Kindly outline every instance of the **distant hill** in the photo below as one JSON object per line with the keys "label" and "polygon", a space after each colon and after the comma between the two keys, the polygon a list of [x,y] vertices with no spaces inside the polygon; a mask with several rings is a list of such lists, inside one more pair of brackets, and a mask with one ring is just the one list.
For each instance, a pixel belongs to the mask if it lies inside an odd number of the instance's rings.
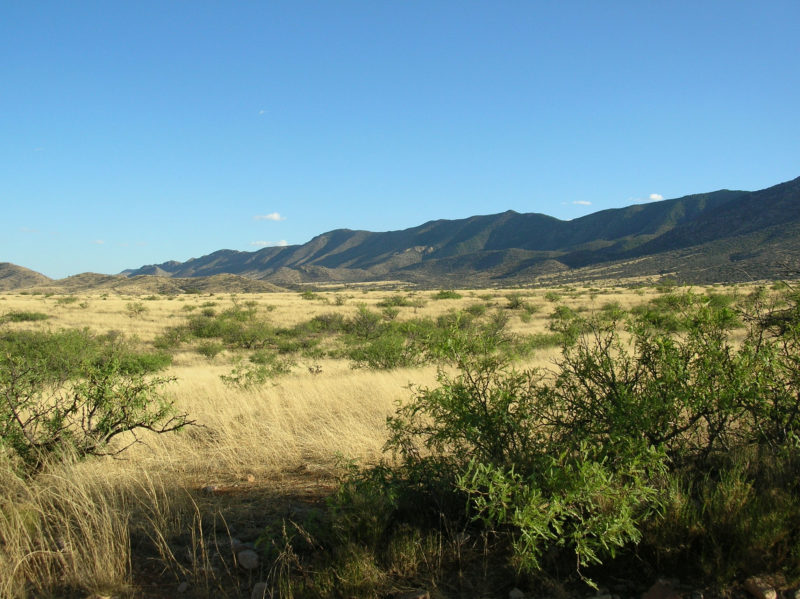
{"label": "distant hill", "polygon": [[195,278],[177,278],[147,275],[139,275],[130,277],[123,275],[108,275],[93,273],[84,273],[54,281],[48,279],[47,283],[34,286],[34,290],[53,293],[81,293],[104,290],[133,295],[150,294],[162,294],[169,295],[187,293],[263,293],[285,290],[269,282],[234,275],[224,274]]}
{"label": "distant hill", "polygon": [[27,288],[39,285],[43,285],[51,281],[47,276],[29,269],[6,262],[0,263],[0,291],[8,291]]}
{"label": "distant hill", "polygon": [[549,280],[589,280],[613,273],[626,277],[669,275],[691,282],[719,282],[783,276],[800,261],[800,178],[756,192],[724,190],[598,212],[568,222],[540,214],[520,214],[513,211],[456,220],[437,220],[409,229],[381,233],[343,229],[327,232],[302,245],[267,248],[253,252],[222,250],[183,262],[171,261],[123,272],[126,276],[199,277],[226,273],[283,284],[400,280],[425,285],[482,285],[526,283]]}

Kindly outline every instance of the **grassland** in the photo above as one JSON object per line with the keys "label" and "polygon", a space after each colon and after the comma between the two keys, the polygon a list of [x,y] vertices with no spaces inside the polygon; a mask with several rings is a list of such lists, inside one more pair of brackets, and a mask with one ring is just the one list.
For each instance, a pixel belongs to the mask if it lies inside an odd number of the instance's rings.
{"label": "grassland", "polygon": [[[169,349],[173,361],[165,373],[176,380],[166,389],[180,411],[188,413],[197,424],[172,434],[147,434],[118,457],[60,461],[29,477],[17,474],[7,459],[0,467],[0,597],[175,597],[179,589],[187,597],[248,597],[257,581],[276,582],[292,568],[291,545],[275,545],[285,553],[261,550],[261,565],[249,571],[237,565],[231,541],[255,542],[271,529],[275,537],[316,510],[325,513],[325,499],[333,493],[348,461],[366,465],[381,460],[387,437],[386,418],[411,397],[408,385],[433,386],[437,382],[435,364],[381,369],[357,367],[331,336],[316,334],[314,343],[284,348],[289,370],[251,387],[226,384],[223,379],[255,352],[229,343],[190,336]],[[152,349],[168,333],[204,313],[211,319],[232,310],[248,310],[249,319],[287,330],[335,313],[352,320],[366,309],[394,322],[444,317],[462,311],[488,318],[501,314],[507,331],[520,339],[551,336],[552,313],[560,306],[582,315],[612,309],[628,312],[664,296],[664,288],[563,288],[553,289],[463,290],[448,295],[434,291],[342,289],[331,291],[248,294],[118,295],[112,292],[63,295],[8,293],[0,296],[1,331],[87,329],[99,335],[121,336],[141,348]],[[341,573],[342,578],[370,580],[372,585],[330,592],[337,596],[392,596],[417,588],[429,588],[434,596],[507,596],[509,583],[506,571],[471,573],[450,558],[458,552],[478,554],[486,548],[458,546],[457,535],[441,534],[438,542],[451,544],[450,550],[417,549],[437,563],[423,570],[399,559],[394,571]],[[560,352],[557,344],[543,343],[519,354],[519,368],[550,368]],[[750,288],[694,288],[697,293],[746,296]],[[131,440],[124,437],[114,441],[122,447]]]}

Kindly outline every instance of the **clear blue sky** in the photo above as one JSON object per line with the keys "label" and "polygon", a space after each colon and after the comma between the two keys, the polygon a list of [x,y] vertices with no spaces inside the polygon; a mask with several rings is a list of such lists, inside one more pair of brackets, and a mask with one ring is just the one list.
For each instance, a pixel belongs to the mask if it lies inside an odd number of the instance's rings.
{"label": "clear blue sky", "polygon": [[86,271],[110,273],[171,259],[185,260],[225,248],[251,251],[269,243],[299,244],[335,227],[381,231],[407,228],[431,220],[517,210],[570,219],[607,208],[719,189],[759,189],[800,176],[800,1],[736,1],[419,1],[215,2],[189,1],[83,2],[0,0],[0,258],[58,278]]}

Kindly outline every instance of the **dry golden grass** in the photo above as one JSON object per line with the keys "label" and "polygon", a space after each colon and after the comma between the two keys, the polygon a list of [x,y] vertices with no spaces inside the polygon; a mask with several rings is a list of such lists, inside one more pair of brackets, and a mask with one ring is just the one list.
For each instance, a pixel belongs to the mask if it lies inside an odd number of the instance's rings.
{"label": "dry golden grass", "polygon": [[[210,542],[207,520],[219,517],[226,527],[253,525],[252,511],[263,513],[281,497],[316,497],[329,490],[340,456],[364,463],[380,459],[386,436],[385,421],[397,403],[409,398],[408,384],[434,385],[435,368],[383,371],[353,370],[345,360],[302,360],[292,373],[260,388],[241,390],[224,386],[219,376],[230,371],[232,357],[227,351],[210,360],[188,349],[179,352],[168,374],[178,378],[169,390],[179,409],[188,413],[199,425],[175,434],[145,436],[119,460],[105,459],[57,464],[32,480],[17,477],[6,463],[0,464],[0,599],[46,595],[56,589],[73,589],[85,595],[91,593],[141,596],[142,580],[130,548],[146,538],[148,551],[161,560],[160,580],[169,581],[162,594],[152,590],[146,596],[171,596],[179,579],[210,580],[200,558],[187,563],[185,556],[172,556],[168,539],[182,533],[191,535],[190,549],[195,557],[205,555],[205,544]],[[599,289],[461,290],[462,299],[435,300],[436,291],[324,291],[312,300],[294,292],[232,296],[228,294],[140,297],[87,293],[65,301],[63,296],[8,294],[0,296],[0,316],[12,311],[44,312],[50,320],[3,324],[9,329],[88,328],[99,333],[117,331],[146,342],[205,307],[220,311],[246,302],[275,325],[290,326],[324,313],[335,312],[352,315],[361,303],[373,308],[388,296],[403,295],[419,301],[417,307],[400,307],[397,318],[432,317],[480,303],[509,314],[509,330],[518,333],[546,333],[549,315],[559,303],[580,310],[595,310],[612,301],[626,310],[657,295],[654,289],[632,290],[612,287]],[[556,349],[539,350],[524,366],[549,366],[557,356]],[[532,310],[506,310],[510,293],[519,293]],[[207,497],[201,489],[215,484],[221,492]],[[246,587],[220,592],[246,595]],[[320,367],[316,375],[304,367]],[[146,308],[137,315],[136,305]]]}

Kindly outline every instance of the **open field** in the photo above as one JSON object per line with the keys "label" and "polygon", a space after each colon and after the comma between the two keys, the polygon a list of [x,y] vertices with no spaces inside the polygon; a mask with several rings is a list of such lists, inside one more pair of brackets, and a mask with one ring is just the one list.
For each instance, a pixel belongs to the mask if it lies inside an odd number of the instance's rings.
{"label": "open field", "polygon": [[[140,441],[118,456],[55,463],[29,478],[15,475],[9,462],[0,472],[0,598],[61,596],[174,597],[178,592],[187,597],[248,597],[257,581],[276,585],[288,571],[291,556],[261,553],[259,565],[249,570],[237,565],[231,542],[253,543],[281,525],[321,507],[335,488],[345,460],[367,465],[381,459],[387,438],[386,418],[411,397],[408,385],[436,386],[436,365],[422,364],[392,368],[353,367],[355,362],[330,334],[279,337],[287,370],[252,385],[231,385],[222,380],[257,351],[207,337],[188,337],[164,350],[167,334],[203,313],[210,323],[224,314],[247,312],[248,322],[267,323],[271,328],[296,331],[314,318],[340,314],[345,321],[370,312],[392,322],[442,318],[455,313],[471,313],[482,319],[502,318],[505,331],[520,339],[551,336],[552,313],[560,306],[585,315],[612,309],[628,312],[665,295],[665,288],[564,288],[554,289],[461,290],[452,295],[433,291],[366,291],[351,289],[305,293],[148,295],[80,294],[76,296],[11,293],[0,296],[0,331],[87,329],[98,335],[123,338],[139,349],[168,351],[173,361],[162,373],[176,379],[165,388],[179,412],[184,412],[197,424],[169,434],[139,433]],[[471,581],[458,590],[458,566],[449,563],[424,571],[394,571],[375,584],[384,597],[426,587],[437,597],[468,596],[477,589]],[[542,342],[519,353],[515,367],[551,369],[560,352],[558,344]],[[694,293],[744,298],[752,288],[694,287]],[[488,575],[481,594],[507,597],[509,580]],[[128,433],[113,440],[119,448],[132,440]]]}

